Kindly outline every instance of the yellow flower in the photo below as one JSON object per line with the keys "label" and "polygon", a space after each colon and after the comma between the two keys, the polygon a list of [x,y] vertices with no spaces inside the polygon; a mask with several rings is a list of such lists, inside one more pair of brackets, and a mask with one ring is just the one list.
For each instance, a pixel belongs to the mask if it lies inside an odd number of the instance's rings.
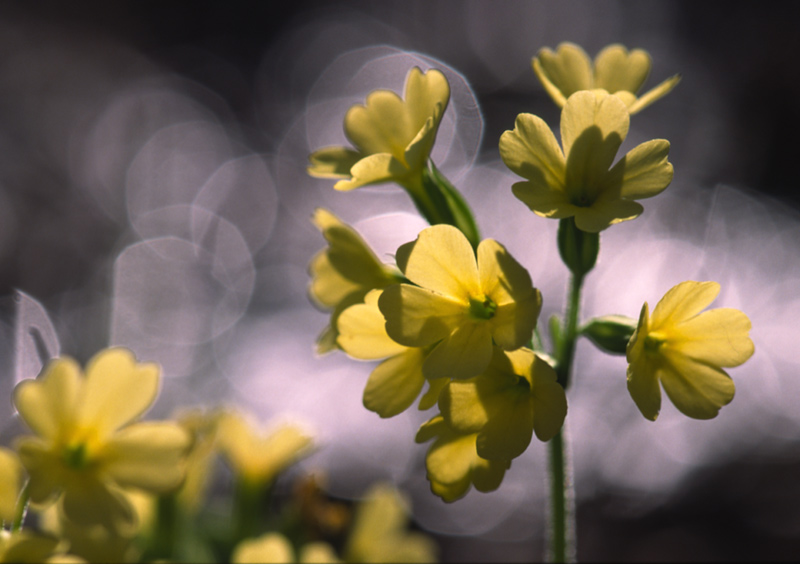
{"label": "yellow flower", "polygon": [[337,321],[342,311],[351,305],[362,302],[368,291],[396,283],[402,278],[396,269],[382,263],[359,234],[351,227],[342,222],[332,213],[323,209],[317,209],[312,220],[329,244],[328,248],[322,250],[311,260],[309,271],[312,278],[309,290],[310,299],[322,309],[332,310],[330,325],[324,330],[317,340],[319,353],[327,352],[335,348],[338,334]]}
{"label": "yellow flower", "polygon": [[186,477],[181,486],[175,495],[179,504],[190,512],[196,512],[205,499],[206,493],[213,471],[212,467],[216,453],[216,438],[218,422],[220,413],[216,411],[206,412],[196,407],[180,414],[175,421],[188,432],[192,438],[192,443],[186,459]]}
{"label": "yellow flower", "polygon": [[299,561],[295,559],[295,551],[288,539],[280,533],[270,532],[258,537],[244,540],[239,543],[234,550],[231,559],[234,564],[256,564],[261,563],[288,564],[296,562],[311,564],[336,563],[340,562],[333,549],[329,544],[322,542],[308,543],[301,548]]}
{"label": "yellow flower", "polygon": [[345,561],[355,563],[389,563],[398,562],[415,563],[436,562],[436,547],[433,541],[424,534],[406,531],[409,512],[408,502],[392,485],[379,483],[371,487],[357,508],[350,534],[344,549]]}
{"label": "yellow flower", "polygon": [[48,363],[38,379],[22,381],[15,389],[13,399],[21,417],[37,435],[18,438],[16,448],[29,475],[29,491],[32,502],[44,502],[63,492],[62,504],[66,517],[81,525],[101,524],[116,527],[135,523],[135,512],[121,489],[129,487],[156,493],[169,491],[179,486],[184,476],[183,458],[190,442],[189,436],[176,424],[169,422],[134,422],[147,410],[157,395],[159,383],[159,366],[151,363],[138,364],[132,353],[126,349],[112,348],[101,351],[90,360],[83,375],[79,365],[71,358],[59,358]]}
{"label": "yellow flower", "polygon": [[267,485],[275,479],[278,474],[311,452],[313,448],[313,440],[309,433],[297,425],[284,423],[264,432],[257,428],[243,416],[235,412],[227,412],[220,416],[217,432],[217,438],[220,451],[237,475],[250,485],[259,486]]}
{"label": "yellow flower", "polygon": [[[386,332],[384,318],[377,305],[382,290],[374,290],[365,296],[365,303],[351,306],[342,312],[338,320],[339,336],[337,343],[346,353],[355,358],[365,360],[385,359],[370,375],[363,396],[363,402],[365,407],[385,418],[391,417],[403,412],[413,403],[420,394],[426,380],[422,368],[428,349],[409,347],[395,343]],[[446,383],[446,379],[438,379],[430,382],[429,391],[420,399],[419,410],[425,410],[436,404],[440,391]]]}
{"label": "yellow flower", "polygon": [[460,230],[448,225],[435,225],[422,231],[415,241],[401,246],[397,253],[397,263],[407,278],[414,284],[396,284],[385,289],[378,302],[386,321],[386,331],[393,340],[405,346],[424,347],[434,345],[423,364],[423,373],[430,378],[444,377],[469,378],[483,372],[491,360],[493,342],[505,350],[520,348],[531,338],[541,307],[541,294],[533,286],[528,272],[496,241],[489,239],[482,241],[477,248],[477,257],[470,244]]}
{"label": "yellow flower", "polygon": [[490,365],[484,373],[470,380],[450,382],[440,395],[439,406],[445,421],[454,431],[464,434],[477,433],[477,452],[480,457],[491,460],[510,460],[522,454],[527,448],[534,432],[540,441],[548,441],[560,430],[566,415],[567,407],[565,392],[557,380],[556,372],[546,361],[529,349],[523,348],[516,351],[506,352],[496,348]]}
{"label": "yellow flower", "polygon": [[434,69],[424,73],[415,66],[408,74],[404,100],[390,90],[377,90],[369,94],[364,105],[354,105],[346,114],[344,124],[345,134],[356,148],[327,147],[313,153],[310,157],[309,175],[323,178],[341,178],[333,187],[338,190],[349,190],[363,186],[388,182],[396,182],[413,193],[419,194],[422,188],[422,180],[439,125],[449,100],[450,90],[444,74]]}
{"label": "yellow flower", "polygon": [[657,419],[661,404],[660,382],[671,401],[684,415],[699,419],[710,419],[717,415],[721,407],[728,404],[734,396],[734,384],[722,367],[734,367],[742,364],[754,354],[754,345],[748,334],[752,324],[743,312],[729,308],[721,308],[702,312],[716,297],[721,289],[718,283],[687,281],[675,286],[660,300],[650,317],[647,302],[643,305],[637,328],[627,347],[627,383],[630,394],[642,414],[649,420]]}
{"label": "yellow flower", "polygon": [[510,169],[527,180],[513,184],[513,194],[539,216],[559,219],[573,217],[578,228],[587,232],[598,232],[616,223],[638,217],[644,208],[634,200],[655,196],[669,185],[673,176],[673,166],[668,162],[669,142],[661,139],[652,140],[638,145],[611,167],[620,146],[627,136],[630,118],[621,100],[603,91],[580,91],[570,96],[561,113],[561,136],[563,152],[551,130],[540,117],[529,114],[517,115],[514,131],[504,131],[500,141],[501,158]]}
{"label": "yellow flower", "polygon": [[484,493],[496,490],[500,486],[506,470],[511,466],[511,460],[486,460],[477,454],[477,433],[458,433],[448,426],[441,414],[420,426],[415,439],[418,444],[435,438],[426,456],[427,477],[430,483],[432,492],[447,502],[452,502],[466,495],[471,486]]}
{"label": "yellow flower", "polygon": [[15,516],[17,501],[22,487],[23,469],[18,457],[15,452],[4,447],[0,447],[0,520],[9,524],[13,522]]}
{"label": "yellow flower", "polygon": [[676,86],[680,79],[679,74],[671,77],[638,98],[637,94],[651,71],[651,58],[645,50],[635,49],[629,52],[623,45],[615,44],[605,47],[596,57],[593,65],[588,56],[582,48],[574,44],[566,42],[560,44],[556,52],[544,47],[532,61],[534,71],[548,93],[558,106],[563,107],[570,95],[581,90],[601,89],[611,93],[620,98],[626,106],[630,114],[634,114],[667,94]]}
{"label": "yellow flower", "polygon": [[74,557],[65,555],[60,549],[60,541],[54,538],[32,534],[25,530],[10,532],[0,528],[0,562],[27,563],[54,562],[84,562]]}

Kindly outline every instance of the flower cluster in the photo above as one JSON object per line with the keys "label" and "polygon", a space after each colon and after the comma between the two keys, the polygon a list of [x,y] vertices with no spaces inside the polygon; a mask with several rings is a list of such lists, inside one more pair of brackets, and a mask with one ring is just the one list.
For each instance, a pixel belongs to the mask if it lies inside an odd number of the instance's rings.
{"label": "flower cluster", "polygon": [[532,60],[535,74],[561,110],[560,141],[542,118],[526,112],[517,116],[514,129],[501,135],[499,154],[509,169],[524,179],[511,187],[511,193],[537,215],[559,220],[558,249],[572,276],[567,313],[550,324],[553,351],[545,352],[536,326],[543,302],[526,269],[497,240],[479,240],[469,208],[430,160],[436,130],[448,103],[449,88],[442,72],[412,68],[406,79],[405,100],[386,90],[375,91],[345,115],[344,130],[357,149],[323,148],[310,155],[310,175],[340,178],[336,190],[392,181],[405,188],[429,224],[414,240],[398,247],[392,264],[382,264],[361,237],[336,219],[349,244],[334,241],[319,218],[334,216],[320,209],[313,218],[331,245],[312,260],[311,294],[315,301],[333,313],[331,327],[323,333],[321,350],[340,349],[355,359],[381,361],[369,375],[363,398],[365,407],[383,417],[393,417],[417,402],[420,410],[439,409],[416,433],[417,443],[432,441],[425,462],[432,491],[447,502],[463,497],[471,487],[484,492],[498,488],[512,461],[527,449],[534,435],[545,442],[559,435],[567,413],[566,392],[576,340],[583,335],[609,354],[627,353],[629,393],[644,416],[654,421],[660,407],[659,381],[678,410],[696,419],[712,418],[733,396],[733,383],[722,368],[740,365],[754,353],[747,316],[736,310],[722,309],[701,313],[720,289],[714,282],[683,282],[666,294],[650,317],[646,303],[639,321],[613,314],[578,324],[581,284],[598,259],[600,233],[613,225],[640,217],[645,208],[637,201],[659,195],[674,178],[667,139],[642,142],[618,159],[618,152],[629,133],[631,116],[670,92],[681,78],[676,75],[639,97],[638,93],[652,65],[648,53],[614,44],[602,50],[593,63],[580,47],[564,42],[555,52],[545,48]]}

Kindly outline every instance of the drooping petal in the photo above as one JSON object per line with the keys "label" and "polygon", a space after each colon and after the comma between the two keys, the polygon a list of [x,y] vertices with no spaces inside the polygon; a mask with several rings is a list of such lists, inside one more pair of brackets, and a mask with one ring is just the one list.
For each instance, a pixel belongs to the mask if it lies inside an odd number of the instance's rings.
{"label": "drooping petal", "polygon": [[653,311],[650,323],[650,330],[655,331],[669,327],[695,316],[712,303],[720,291],[720,286],[717,282],[709,281],[704,282],[690,281],[685,281],[671,288],[658,303]]}
{"label": "drooping petal", "polygon": [[322,309],[330,309],[335,307],[351,294],[359,290],[359,285],[341,274],[330,261],[328,249],[324,249],[315,255],[309,263],[309,273],[311,277],[311,282],[309,288],[309,298]]}
{"label": "drooping petal", "polygon": [[661,402],[661,397],[658,377],[656,373],[657,365],[646,357],[644,346],[648,333],[649,319],[649,308],[646,301],[641,310],[637,327],[627,346],[626,357],[629,364],[627,371],[627,388],[633,400],[645,418],[655,421],[660,410]]}
{"label": "drooping petal", "polygon": [[466,322],[455,328],[450,335],[446,337],[431,350],[423,364],[423,372],[427,378],[439,378],[443,377],[463,379],[470,378],[479,374],[488,366],[492,355],[492,346],[491,327],[485,322]]}
{"label": "drooping petal", "polygon": [[482,398],[485,403],[488,416],[488,421],[478,435],[477,442],[477,452],[480,457],[490,460],[509,460],[515,458],[523,453],[529,445],[533,434],[534,418],[532,399],[527,386],[519,383],[493,396]]}
{"label": "drooping petal", "polygon": [[13,394],[13,402],[26,424],[38,435],[44,438],[53,440],[57,437],[62,426],[75,424],[75,412],[82,383],[81,368],[72,358],[64,357],[49,361],[38,378],[24,380],[17,385]]}
{"label": "drooping petal", "polygon": [[321,149],[316,151],[309,156],[310,165],[307,168],[307,173],[311,176],[321,178],[347,178],[351,177],[351,168],[366,155],[357,151],[345,147],[334,146]]}
{"label": "drooping petal", "polygon": [[361,159],[351,167],[351,178],[338,181],[333,187],[338,191],[348,191],[363,186],[388,182],[403,178],[408,174],[408,169],[398,158],[388,153],[375,153]]}
{"label": "drooping petal", "polygon": [[658,374],[665,391],[672,402],[681,412],[690,417],[698,419],[709,419],[715,417],[718,413],[720,408],[728,404],[734,397],[735,385],[726,372],[719,368],[698,362],[679,354],[670,354],[665,351],[664,355],[667,360]]}
{"label": "drooping petal", "polygon": [[722,367],[733,367],[741,365],[751,357],[754,352],[754,345],[748,334],[751,327],[750,319],[741,311],[730,308],[719,308],[703,312],[675,326],[670,333],[669,345],[680,354],[705,364]]}
{"label": "drooping petal", "polygon": [[533,427],[538,440],[547,441],[554,437],[562,427],[567,413],[567,402],[564,389],[557,381],[556,371],[544,360],[540,356],[533,354],[533,361],[530,366],[530,375],[533,415]]}
{"label": "drooping petal", "polygon": [[579,208],[571,203],[569,197],[562,187],[535,183],[530,182],[519,182],[512,185],[512,193],[538,215],[549,218],[560,219],[573,216]]}
{"label": "drooping petal", "polygon": [[399,284],[385,288],[379,300],[379,307],[386,321],[386,333],[396,342],[406,346],[421,347],[430,345],[446,337],[466,319],[467,312],[465,303],[441,295],[427,289],[405,284]]}
{"label": "drooping petal", "polygon": [[648,53],[640,49],[634,49],[629,52],[623,45],[614,44],[606,47],[597,54],[594,63],[594,87],[604,89],[611,93],[619,91],[627,91],[635,94],[641,88],[648,76],[651,68],[651,59]]}
{"label": "drooping petal", "polygon": [[372,304],[358,304],[350,306],[338,317],[337,326],[339,333],[337,341],[340,347],[349,355],[355,358],[369,360],[391,357],[405,352],[409,348],[393,341],[386,332],[385,320],[376,303]]}
{"label": "drooping petal", "polygon": [[184,457],[190,447],[191,437],[182,427],[170,422],[142,422],[130,426],[117,432],[108,443],[104,457],[104,468],[107,473],[121,487],[133,487],[156,493],[164,493],[179,486],[185,475]]}
{"label": "drooping petal", "polygon": [[514,130],[505,132],[501,135],[499,146],[501,158],[508,168],[518,175],[531,181],[531,189],[536,191],[548,188],[555,190],[564,185],[566,160],[550,127],[539,117],[531,114],[523,113],[516,117]]}
{"label": "drooping petal", "polygon": [[569,96],[573,93],[580,90],[587,90],[593,88],[593,80],[590,59],[583,49],[573,43],[560,43],[555,53],[548,48],[542,48],[533,60],[533,67],[536,74],[549,94],[559,106],[563,106]]}
{"label": "drooping petal", "polygon": [[582,231],[594,233],[601,231],[614,224],[633,219],[639,216],[643,211],[642,205],[635,201],[622,199],[611,199],[609,200],[601,200],[594,203],[589,207],[577,207],[574,215],[576,226]]}
{"label": "drooping petal", "polygon": [[628,109],[630,114],[634,114],[640,111],[666,95],[680,82],[681,76],[679,75],[674,75],[648,91],[637,99],[634,103],[630,104]]}
{"label": "drooping petal", "polygon": [[377,413],[384,418],[392,417],[404,411],[412,405],[422,390],[425,380],[422,370],[422,365],[424,358],[423,349],[411,348],[386,360],[376,367],[371,374],[364,391],[363,402],[366,408]]}
{"label": "drooping petal", "polygon": [[668,141],[661,139],[657,139],[640,144],[629,152],[615,164],[603,181],[601,191],[608,191],[616,196],[631,199],[639,199],[652,197],[660,193],[671,183],[673,176],[673,165],[667,161],[670,145]]}
{"label": "drooping petal", "polygon": [[137,363],[132,351],[121,348],[110,348],[99,352],[87,363],[85,384],[83,389],[79,416],[84,424],[92,426],[101,438],[110,436],[114,431],[143,414],[155,399],[159,387],[160,367],[153,363]]}

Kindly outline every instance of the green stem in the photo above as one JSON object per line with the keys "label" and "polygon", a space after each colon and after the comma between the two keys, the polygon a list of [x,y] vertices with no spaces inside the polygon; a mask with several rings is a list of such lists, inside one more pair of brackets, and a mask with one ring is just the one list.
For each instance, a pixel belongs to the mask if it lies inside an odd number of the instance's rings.
{"label": "green stem", "polygon": [[16,532],[20,530],[26,514],[30,499],[29,484],[31,482],[27,481],[21,491],[18,498],[15,510],[15,515],[12,524],[11,533]]}

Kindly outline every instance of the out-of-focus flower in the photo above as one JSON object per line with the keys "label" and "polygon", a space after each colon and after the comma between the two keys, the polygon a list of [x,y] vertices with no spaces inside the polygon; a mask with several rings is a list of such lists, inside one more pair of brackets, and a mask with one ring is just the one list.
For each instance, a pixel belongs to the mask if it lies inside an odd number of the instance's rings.
{"label": "out-of-focus flower", "polygon": [[655,421],[660,410],[661,400],[659,382],[674,405],[687,416],[699,419],[715,418],[721,408],[732,400],[735,389],[733,381],[722,368],[739,366],[754,354],[754,345],[748,334],[751,327],[750,319],[738,309],[720,308],[702,312],[718,295],[721,286],[715,282],[686,281],[677,285],[667,292],[650,315],[647,302],[643,305],[637,328],[628,345],[627,352],[628,367],[627,384],[631,396],[644,417]]}
{"label": "out-of-focus flower", "polygon": [[0,520],[9,523],[13,522],[15,517],[17,501],[22,487],[23,469],[20,461],[15,452],[4,447],[0,447]]}
{"label": "out-of-focus flower", "polygon": [[295,559],[295,551],[288,539],[280,533],[272,532],[258,537],[241,541],[234,550],[231,559],[234,564],[257,564],[262,563],[289,564],[297,562],[306,564],[341,563],[334,550],[329,544],[322,542],[315,542],[304,545],[300,550],[299,559]]}
{"label": "out-of-focus flower", "polygon": [[567,404],[564,390],[558,382],[555,370],[544,360],[529,349],[523,348],[516,351],[506,352],[496,348],[491,363],[485,372],[474,378],[464,381],[451,381],[440,396],[439,406],[446,423],[455,431],[462,434],[477,433],[477,452],[480,457],[491,460],[510,460],[522,454],[527,448],[534,432],[540,441],[549,441],[560,429],[567,413]]}
{"label": "out-of-focus flower", "polygon": [[448,225],[436,225],[423,230],[415,241],[401,246],[397,252],[398,265],[408,279],[415,285],[403,283],[385,288],[379,300],[379,307],[386,320],[386,331],[393,340],[405,346],[416,347],[433,346],[423,363],[425,377],[469,378],[483,372],[491,360],[493,342],[505,350],[512,350],[523,346],[531,338],[541,307],[541,293],[533,287],[529,273],[498,243],[492,239],[482,240],[477,249],[477,257],[466,237],[457,229]]}
{"label": "out-of-focus flower", "polygon": [[408,531],[409,503],[392,485],[379,483],[370,488],[362,502],[358,505],[351,531],[343,552],[345,561],[355,563],[387,563],[400,562],[415,563],[436,562],[436,545],[430,538],[422,534]]}
{"label": "out-of-focus flower", "polygon": [[360,235],[351,227],[341,221],[332,213],[323,209],[317,209],[312,220],[328,242],[329,246],[321,251],[311,260],[309,271],[312,279],[309,290],[309,295],[313,302],[323,309],[332,311],[330,324],[317,339],[317,349],[320,354],[335,349],[338,333],[337,324],[338,318],[342,311],[351,305],[362,302],[367,292],[394,284],[403,278],[394,267],[382,263]]}
{"label": "out-of-focus flower", "polygon": [[248,484],[259,487],[270,484],[281,472],[311,452],[313,448],[313,439],[306,430],[295,424],[283,423],[270,430],[261,431],[238,412],[226,412],[220,416],[217,433],[218,446],[221,453],[236,474]]}
{"label": "out-of-focus flower", "polygon": [[507,469],[511,466],[511,460],[488,460],[479,456],[477,450],[477,433],[462,434],[455,431],[446,423],[442,415],[437,415],[419,428],[415,439],[418,444],[436,438],[427,452],[426,461],[427,477],[430,483],[431,491],[446,502],[452,502],[466,495],[472,485],[480,492],[495,491],[500,485]]}
{"label": "out-of-focus flower", "polygon": [[[428,349],[409,347],[395,343],[386,332],[384,318],[377,305],[382,290],[375,290],[366,295],[364,303],[351,306],[343,311],[338,320],[339,336],[337,343],[346,353],[355,358],[365,360],[386,359],[371,372],[364,391],[363,402],[365,407],[385,418],[391,417],[403,412],[413,403],[420,394],[426,380],[422,368]],[[440,391],[447,381],[446,379],[436,379],[431,381],[429,391],[420,399],[419,410],[425,410],[435,405]]]}
{"label": "out-of-focus flower", "polygon": [[216,436],[220,413],[216,411],[205,411],[195,407],[178,415],[175,420],[192,436],[192,443],[186,459],[186,477],[176,495],[177,500],[180,505],[192,512],[196,511],[205,499],[208,486],[212,473],[216,452]]}
{"label": "out-of-focus flower", "polygon": [[566,42],[560,44],[555,52],[548,48],[542,48],[532,62],[534,71],[548,93],[558,106],[563,107],[570,95],[581,90],[601,89],[615,95],[623,101],[630,114],[636,113],[669,93],[680,80],[680,76],[676,75],[664,81],[641,96],[636,96],[651,71],[651,57],[646,51],[639,49],[628,51],[623,45],[611,44],[598,53],[593,64],[583,49],[577,45]]}
{"label": "out-of-focus flower", "polygon": [[415,66],[409,73],[406,82],[404,100],[389,90],[376,90],[369,94],[364,105],[357,104],[350,108],[345,117],[343,130],[356,149],[344,147],[326,147],[311,154],[308,174],[323,178],[341,178],[334,186],[337,190],[349,190],[367,185],[394,182],[404,187],[412,194],[421,195],[423,178],[439,125],[449,100],[450,92],[449,85],[443,73],[434,69],[424,73]]}
{"label": "out-of-focus flower", "polygon": [[0,562],[19,563],[31,563],[52,562],[77,563],[86,561],[71,555],[64,554],[59,540],[51,537],[32,534],[24,530],[10,532],[0,528]]}
{"label": "out-of-focus flower", "polygon": [[155,493],[165,492],[178,487],[184,476],[183,458],[190,443],[189,435],[173,422],[135,422],[155,400],[159,384],[159,366],[151,363],[137,363],[131,351],[120,348],[102,350],[90,360],[83,375],[79,365],[68,356],[49,362],[38,379],[22,381],[15,389],[13,399],[21,417],[37,435],[18,438],[16,448],[29,475],[29,491],[32,502],[44,502],[63,492],[62,505],[66,517],[80,525],[100,524],[116,528],[136,523],[135,514],[121,488],[136,488]]}
{"label": "out-of-focus flower", "polygon": [[558,219],[573,217],[578,228],[587,232],[598,232],[616,223],[636,218],[644,209],[636,200],[656,196],[669,185],[673,176],[673,166],[668,161],[669,141],[656,139],[638,145],[611,167],[618,150],[628,133],[630,120],[627,110],[619,98],[604,91],[580,91],[569,97],[561,113],[561,137],[563,152],[551,130],[540,117],[529,114],[517,115],[514,131],[503,132],[500,142],[500,154],[506,165],[514,172],[528,180],[513,184],[513,194],[539,216]]}

